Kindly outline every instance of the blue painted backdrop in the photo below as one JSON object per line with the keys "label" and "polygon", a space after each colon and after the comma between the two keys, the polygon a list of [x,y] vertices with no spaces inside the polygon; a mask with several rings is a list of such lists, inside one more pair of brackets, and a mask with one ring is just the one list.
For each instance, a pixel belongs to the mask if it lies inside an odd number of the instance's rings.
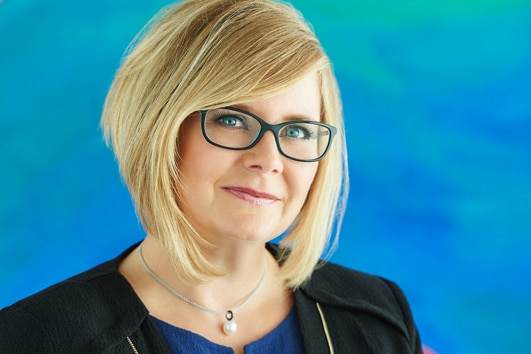
{"label": "blue painted backdrop", "polygon": [[[525,353],[531,328],[531,49],[531,2],[527,0],[367,1],[292,1],[312,23],[334,63],[342,91],[347,128],[352,189],[340,246],[333,259],[348,266],[389,277],[401,285],[409,298],[424,342],[442,353]],[[112,156],[101,140],[98,124],[102,103],[124,48],[140,28],[167,0],[127,1],[4,0],[0,5],[0,307],[111,257],[142,236],[128,195],[121,182]]]}

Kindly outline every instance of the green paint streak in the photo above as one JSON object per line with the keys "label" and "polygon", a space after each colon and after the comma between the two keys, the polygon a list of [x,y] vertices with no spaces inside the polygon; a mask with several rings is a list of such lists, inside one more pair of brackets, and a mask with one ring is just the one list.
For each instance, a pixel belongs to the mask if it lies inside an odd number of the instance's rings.
{"label": "green paint streak", "polygon": [[335,21],[346,21],[374,22],[397,26],[431,22],[443,19],[457,19],[472,16],[484,16],[499,15],[503,13],[517,11],[531,6],[529,0],[450,0],[428,1],[414,0],[392,1],[359,1],[329,0],[325,1],[317,0],[293,0],[293,5],[301,11],[309,20],[313,17],[322,19],[327,17]]}

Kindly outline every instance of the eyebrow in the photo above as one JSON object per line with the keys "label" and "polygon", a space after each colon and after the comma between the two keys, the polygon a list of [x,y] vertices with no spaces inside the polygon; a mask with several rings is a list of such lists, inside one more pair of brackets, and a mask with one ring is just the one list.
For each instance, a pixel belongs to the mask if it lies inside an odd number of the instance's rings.
{"label": "eyebrow", "polygon": [[[321,122],[320,117],[318,118],[320,119],[316,120],[306,115],[300,114],[292,114],[294,115],[289,115],[285,121],[310,121]],[[233,107],[244,110],[248,112],[258,116],[263,119],[262,117],[254,112],[253,112],[251,108],[245,104],[236,104],[230,106]]]}

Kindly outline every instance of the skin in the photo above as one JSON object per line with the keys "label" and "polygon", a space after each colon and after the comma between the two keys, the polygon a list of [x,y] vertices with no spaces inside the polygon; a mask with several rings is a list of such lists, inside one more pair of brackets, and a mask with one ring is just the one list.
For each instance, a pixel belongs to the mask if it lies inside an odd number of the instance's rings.
{"label": "skin", "polygon": [[[294,161],[279,154],[272,132],[267,132],[256,146],[251,149],[242,151],[228,150],[211,145],[202,136],[199,118],[189,120],[184,126],[180,151],[181,160],[179,166],[184,189],[180,203],[182,209],[202,236],[215,245],[245,241],[257,242],[263,244],[275,237],[288,228],[297,216],[305,200],[316,173],[318,164]],[[319,121],[320,113],[320,99],[317,75],[307,77],[288,90],[274,97],[238,106],[258,115],[268,122],[275,124],[289,120],[304,119]]]}
{"label": "skin", "polygon": [[[142,244],[144,258],[151,268],[174,289],[190,299],[209,308],[226,310],[238,304],[253,290],[266,267],[267,275],[259,291],[234,317],[238,325],[238,333],[229,337],[220,330],[225,318],[198,309],[176,298],[148,275],[140,263],[136,251],[126,257],[119,268],[152,315],[171,324],[199,334],[213,342],[233,348],[237,354],[244,352],[244,345],[265,336],[280,324],[293,306],[292,294],[280,277],[278,263],[264,248],[265,243],[274,238],[290,226],[302,208],[317,171],[318,163],[297,162],[279,154],[272,132],[267,132],[259,143],[251,149],[238,151],[225,149],[211,145],[202,136],[199,117],[192,117],[183,125],[179,150],[180,177],[184,186],[179,203],[184,212],[202,237],[215,247],[203,250],[212,263],[225,270],[226,275],[201,284],[187,284],[179,279],[179,272],[171,266],[161,245],[155,237],[148,235]],[[236,106],[255,114],[272,124],[298,119],[320,121],[320,94],[317,74],[312,74],[301,80],[291,88],[273,97]]]}

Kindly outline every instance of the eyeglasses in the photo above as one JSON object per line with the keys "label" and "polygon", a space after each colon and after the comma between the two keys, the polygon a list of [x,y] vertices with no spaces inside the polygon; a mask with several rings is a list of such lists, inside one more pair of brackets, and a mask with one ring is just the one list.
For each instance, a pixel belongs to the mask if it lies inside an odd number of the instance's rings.
{"label": "eyeglasses", "polygon": [[201,118],[201,126],[203,135],[208,142],[215,146],[233,150],[244,150],[252,148],[257,144],[267,131],[273,131],[278,150],[284,156],[297,161],[308,162],[320,161],[328,151],[337,129],[333,126],[320,122],[304,120],[294,120],[271,125],[258,116],[244,110],[232,107],[224,107],[219,109],[199,111]]}

